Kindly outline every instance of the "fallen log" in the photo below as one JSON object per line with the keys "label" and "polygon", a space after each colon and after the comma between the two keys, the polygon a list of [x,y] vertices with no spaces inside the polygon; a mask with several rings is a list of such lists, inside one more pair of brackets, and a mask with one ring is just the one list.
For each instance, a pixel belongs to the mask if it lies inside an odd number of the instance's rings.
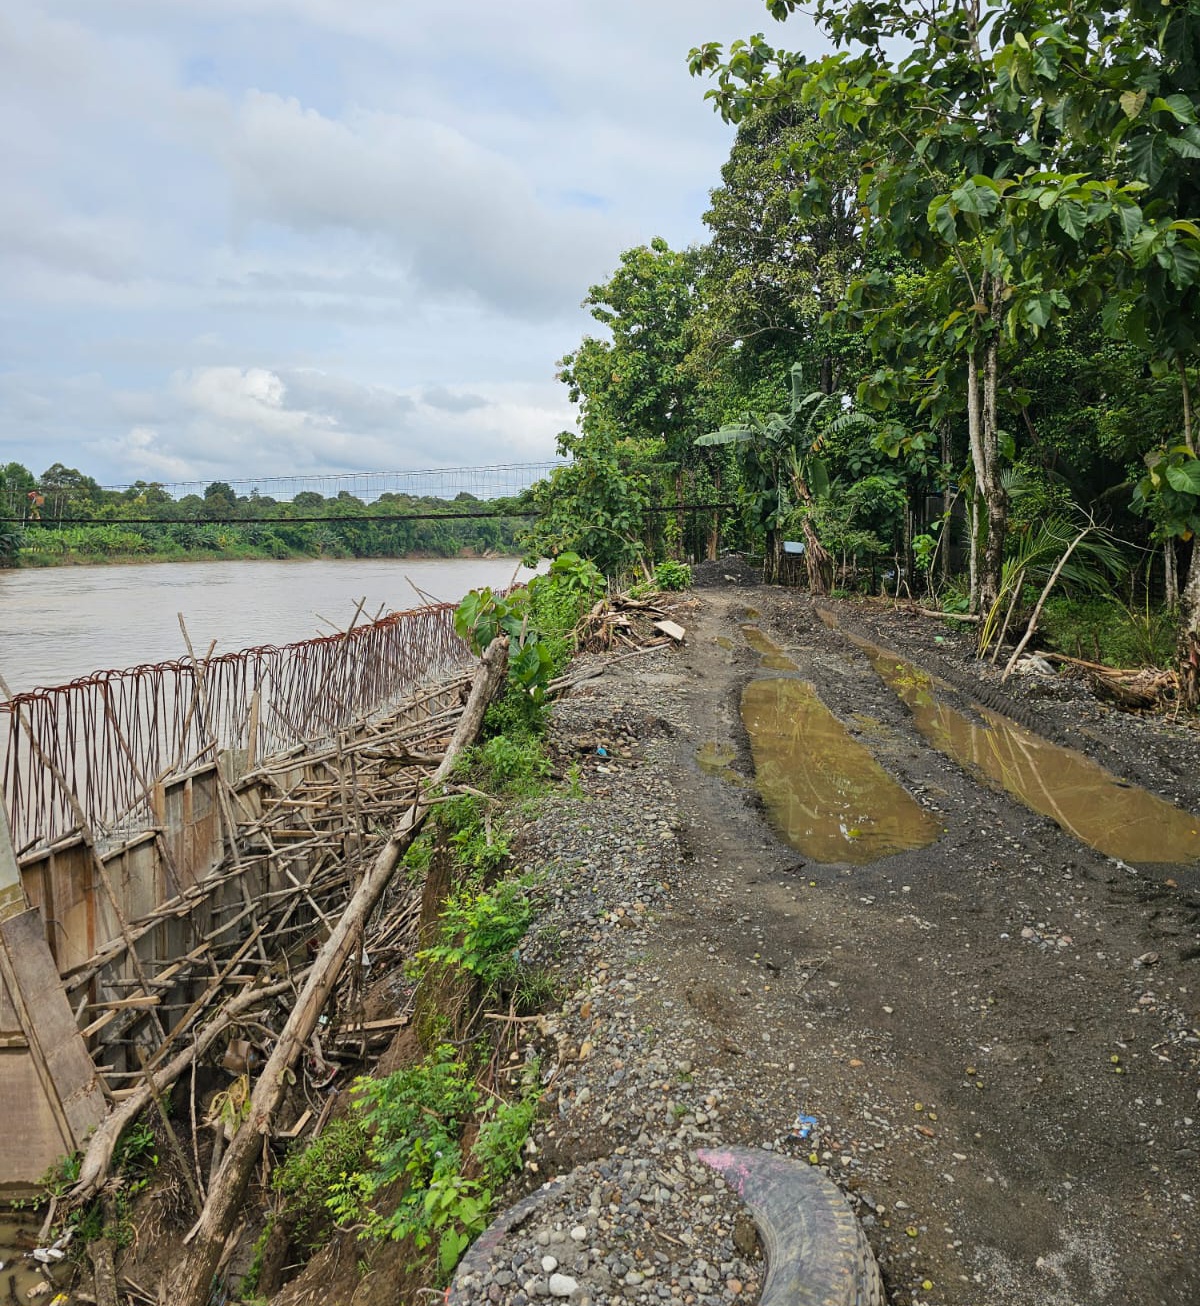
{"label": "fallen log", "polygon": [[[306,982],[251,1095],[249,1115],[228,1146],[199,1219],[186,1238],[188,1248],[162,1286],[159,1297],[164,1306],[205,1306],[247,1185],[272,1127],[272,1119],[285,1095],[293,1065],[311,1036],[343,967],[360,941],[367,920],[389,882],[402,855],[419,831],[432,805],[425,792],[418,796],[368,870],[317,957]],[[458,756],[478,736],[485,710],[503,682],[507,664],[507,639],[494,640],[485,652],[469,698],[443,760],[430,779],[434,787],[448,776]]]}
{"label": "fallen log", "polygon": [[90,1200],[104,1184],[114,1149],[123,1131],[151,1101],[152,1096],[161,1094],[212,1045],[220,1034],[237,1022],[238,1017],[268,999],[293,988],[295,980],[287,980],[245,991],[224,1004],[217,1016],[198,1033],[193,1043],[160,1068],[148,1073],[139,1087],[131,1092],[101,1123],[90,1137],[77,1180],[69,1195],[73,1203]]}

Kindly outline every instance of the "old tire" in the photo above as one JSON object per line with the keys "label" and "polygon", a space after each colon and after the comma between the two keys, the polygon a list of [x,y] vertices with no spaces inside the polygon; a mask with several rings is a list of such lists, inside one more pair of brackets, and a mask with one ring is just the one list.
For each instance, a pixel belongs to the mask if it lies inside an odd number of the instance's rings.
{"label": "old tire", "polygon": [[717,1171],[749,1207],[765,1246],[767,1268],[760,1300],[761,1306],[884,1306],[885,1298],[878,1268],[860,1225],[838,1188],[815,1167],[756,1148],[699,1149],[698,1157]]}

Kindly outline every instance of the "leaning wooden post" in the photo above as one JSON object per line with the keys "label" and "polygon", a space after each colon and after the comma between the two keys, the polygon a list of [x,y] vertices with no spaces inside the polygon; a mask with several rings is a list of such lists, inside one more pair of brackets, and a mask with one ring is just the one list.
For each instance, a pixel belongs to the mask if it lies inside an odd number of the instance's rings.
{"label": "leaning wooden post", "polygon": [[[208,1200],[186,1241],[190,1246],[160,1292],[160,1302],[174,1306],[205,1306],[220,1258],[273,1118],[286,1093],[291,1068],[312,1033],[363,927],[391,878],[400,858],[420,829],[430,808],[427,797],[419,795],[363,878],[337,924],[317,956],[307,980],[251,1095],[248,1118],[236,1133],[210,1186]],[[494,640],[486,651],[466,705],[443,760],[430,779],[435,786],[448,776],[458,755],[477,737],[485,710],[503,681],[507,666],[507,639]]]}

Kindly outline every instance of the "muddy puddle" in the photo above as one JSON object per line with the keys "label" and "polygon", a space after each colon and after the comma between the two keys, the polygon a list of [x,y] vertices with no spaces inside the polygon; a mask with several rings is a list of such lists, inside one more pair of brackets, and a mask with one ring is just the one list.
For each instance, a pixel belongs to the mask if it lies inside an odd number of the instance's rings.
{"label": "muddy puddle", "polygon": [[937,697],[939,682],[904,659],[848,631],[842,631],[866,655],[881,678],[911,710],[915,726],[927,742],[981,780],[1003,789],[1033,810],[1054,820],[1063,830],[1106,855],[1135,863],[1187,863],[1200,858],[1200,819],[1137,786],[1124,782],[1080,753],[1054,744],[999,714],[972,704],[977,720],[948,706]]}
{"label": "muddy puddle", "polygon": [[[741,715],[750,740],[756,783],[775,829],[794,848],[815,862],[863,865],[898,852],[933,844],[941,831],[935,820],[883,770],[868,749],[857,743],[819,698],[813,685],[803,679],[779,677],[751,681],[742,692]],[[755,626],[745,625],[741,632],[767,668],[794,672],[798,667]]]}
{"label": "muddy puddle", "polygon": [[29,1255],[37,1243],[40,1222],[10,1210],[0,1211],[0,1297],[11,1306],[15,1303],[25,1306],[27,1302],[50,1303],[57,1294],[56,1278],[66,1283],[70,1278],[70,1269],[56,1266],[45,1269]]}
{"label": "muddy puddle", "polygon": [[747,643],[760,657],[762,664],[769,669],[789,671],[795,671],[799,669],[796,663],[786,656],[781,649],[770,640],[757,626],[747,624],[739,627]]}

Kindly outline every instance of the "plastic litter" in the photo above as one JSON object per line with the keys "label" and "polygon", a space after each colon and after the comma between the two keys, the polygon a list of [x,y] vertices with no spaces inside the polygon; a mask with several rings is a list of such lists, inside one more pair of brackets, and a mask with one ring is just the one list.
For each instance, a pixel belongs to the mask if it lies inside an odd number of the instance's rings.
{"label": "plastic litter", "polygon": [[794,1122],[789,1136],[801,1140],[808,1139],[819,1123],[816,1117],[798,1113]]}

